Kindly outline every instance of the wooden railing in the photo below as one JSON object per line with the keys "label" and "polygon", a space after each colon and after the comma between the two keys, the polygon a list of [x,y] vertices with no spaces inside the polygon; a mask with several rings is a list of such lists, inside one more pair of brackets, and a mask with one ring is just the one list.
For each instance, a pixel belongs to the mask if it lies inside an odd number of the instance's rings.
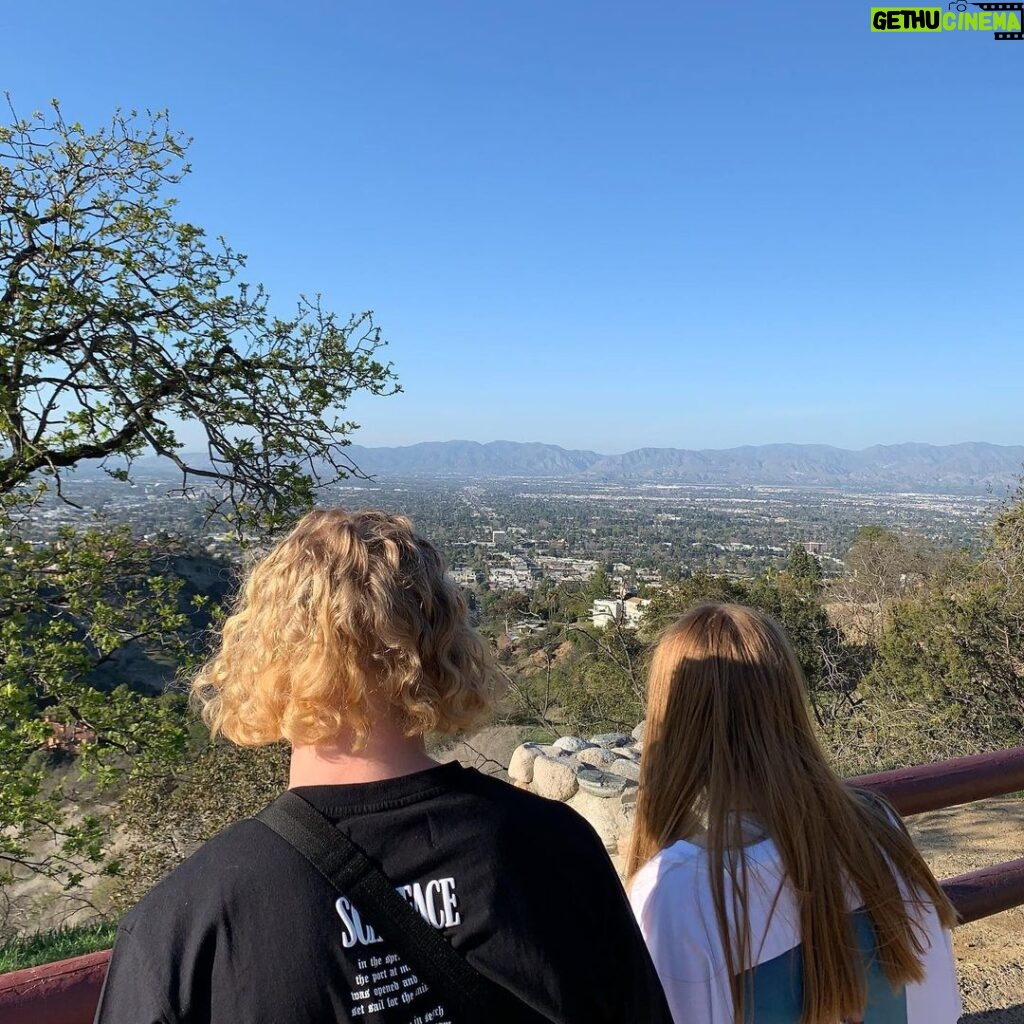
{"label": "wooden railing", "polygon": [[[883,794],[904,817],[1024,790],[1024,746],[985,754],[958,758],[936,763],[853,778],[850,783]],[[958,913],[961,925],[1024,904],[1024,858],[942,880],[942,885]]]}
{"label": "wooden railing", "polygon": [[[853,784],[883,794],[903,816],[907,816],[1024,790],[1024,747],[850,779]],[[93,1018],[111,952],[105,951],[0,976],[0,1023],[5,1024],[90,1024]],[[967,923],[1024,904],[1024,858],[943,880],[942,885],[960,915],[960,923]]]}
{"label": "wooden railing", "polygon": [[0,1020],[5,1024],[92,1024],[110,957],[110,949],[0,976]]}
{"label": "wooden railing", "polygon": [[851,784],[883,794],[904,817],[912,815],[1024,790],[1024,746],[991,753],[964,757],[908,768],[856,777],[849,780]]}

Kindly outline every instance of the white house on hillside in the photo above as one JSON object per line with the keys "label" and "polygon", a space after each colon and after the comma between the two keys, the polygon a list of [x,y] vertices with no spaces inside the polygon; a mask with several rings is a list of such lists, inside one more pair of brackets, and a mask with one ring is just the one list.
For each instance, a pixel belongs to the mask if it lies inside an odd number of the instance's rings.
{"label": "white house on hillside", "polygon": [[650,599],[643,599],[635,596],[624,599],[606,598],[594,600],[592,607],[592,623],[595,628],[603,628],[611,624],[620,624],[632,629],[637,627],[643,616],[645,609],[650,603]]}
{"label": "white house on hillside", "polygon": [[608,625],[621,622],[623,617],[623,603],[620,599],[608,598],[594,600],[592,608],[592,622],[595,628],[603,628]]}
{"label": "white house on hillside", "polygon": [[647,607],[650,603],[650,599],[644,599],[634,596],[625,599],[623,606],[624,624],[631,628],[636,628],[639,624]]}

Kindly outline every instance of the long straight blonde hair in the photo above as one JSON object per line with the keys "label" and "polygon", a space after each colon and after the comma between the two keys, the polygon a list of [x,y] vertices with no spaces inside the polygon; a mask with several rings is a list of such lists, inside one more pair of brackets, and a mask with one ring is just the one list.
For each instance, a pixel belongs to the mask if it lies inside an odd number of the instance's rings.
{"label": "long straight blonde hair", "polygon": [[[648,714],[633,837],[626,868],[629,879],[662,848],[705,832],[713,905],[731,980],[735,1021],[743,1020],[743,972],[753,964],[746,893],[747,877],[743,815],[751,815],[776,845],[799,906],[803,976],[802,1024],[829,1024],[862,1017],[866,999],[866,977],[848,914],[847,886],[855,885],[875,930],[877,960],[893,987],[923,979],[923,941],[912,911],[930,900],[947,928],[955,922],[955,912],[911,840],[887,805],[845,785],[829,767],[811,726],[803,674],[783,630],[770,617],[754,609],[728,604],[708,604],[693,609],[665,631],[655,652],[649,677]],[[910,906],[905,902],[898,876],[905,880]]]}

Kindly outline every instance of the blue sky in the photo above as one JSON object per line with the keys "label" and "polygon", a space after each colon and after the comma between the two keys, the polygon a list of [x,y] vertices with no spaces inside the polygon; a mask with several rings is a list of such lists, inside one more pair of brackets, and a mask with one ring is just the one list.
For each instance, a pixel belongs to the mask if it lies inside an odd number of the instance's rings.
{"label": "blue sky", "polygon": [[180,212],[249,255],[249,278],[263,281],[284,312],[300,292],[318,292],[339,312],[374,308],[406,394],[353,403],[362,444],[398,444],[449,438],[539,440],[612,452],[643,446],[713,447],[785,441],[861,446],[902,441],[1024,443],[1024,270],[1022,266],[1024,42],[993,42],[990,33],[889,34],[869,32],[869,2],[705,4],[592,0],[254,0],[246,4],[34,1],[0,10],[1,82],[24,113],[58,96],[68,116],[96,127],[116,106],[170,108],[174,124],[195,137]]}

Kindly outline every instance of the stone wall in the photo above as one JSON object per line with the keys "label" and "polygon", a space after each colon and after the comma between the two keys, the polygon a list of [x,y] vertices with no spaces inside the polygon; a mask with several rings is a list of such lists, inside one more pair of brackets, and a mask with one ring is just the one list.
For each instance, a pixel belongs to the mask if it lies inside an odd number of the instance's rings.
{"label": "stone wall", "polygon": [[598,833],[617,868],[622,871],[636,798],[644,730],[643,722],[629,735],[616,733],[600,734],[586,739],[574,736],[561,737],[550,744],[525,743],[516,748],[509,763],[508,774],[513,784],[543,797],[564,802],[586,818]]}

